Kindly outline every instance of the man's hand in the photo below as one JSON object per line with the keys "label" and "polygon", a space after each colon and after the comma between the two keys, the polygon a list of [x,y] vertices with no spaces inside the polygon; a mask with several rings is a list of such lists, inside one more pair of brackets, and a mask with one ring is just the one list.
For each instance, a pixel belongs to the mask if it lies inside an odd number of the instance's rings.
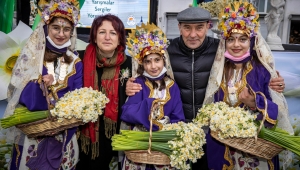
{"label": "man's hand", "polygon": [[54,78],[52,74],[46,74],[48,75],[44,75],[42,79],[44,83],[45,83],[47,87],[51,86],[54,81]]}
{"label": "man's hand", "polygon": [[241,92],[239,95],[239,100],[249,107],[252,108],[256,107],[255,99],[254,95],[250,93],[248,88],[246,86]]}
{"label": "man's hand", "polygon": [[132,78],[129,78],[126,84],[126,95],[128,96],[132,96],[136,94],[134,93],[140,92],[138,91],[142,90],[142,86],[140,84],[136,83],[134,83],[135,79],[136,78],[130,77]]}
{"label": "man's hand", "polygon": [[285,85],[283,77],[282,78],[278,71],[276,71],[278,76],[278,78],[275,78],[271,79],[270,83],[269,84],[270,88],[274,90],[275,91],[279,92],[280,93],[284,91]]}

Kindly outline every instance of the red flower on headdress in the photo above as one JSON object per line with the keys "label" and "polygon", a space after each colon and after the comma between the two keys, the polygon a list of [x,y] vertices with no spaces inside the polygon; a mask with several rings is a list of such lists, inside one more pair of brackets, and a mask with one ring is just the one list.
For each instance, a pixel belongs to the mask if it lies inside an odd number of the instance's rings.
{"label": "red flower on headdress", "polygon": [[236,12],[232,12],[231,16],[232,18],[236,18]]}

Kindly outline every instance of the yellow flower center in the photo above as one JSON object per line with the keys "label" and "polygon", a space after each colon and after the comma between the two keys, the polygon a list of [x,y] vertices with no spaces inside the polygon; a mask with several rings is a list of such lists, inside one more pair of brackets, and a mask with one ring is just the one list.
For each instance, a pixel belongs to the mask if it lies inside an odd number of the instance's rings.
{"label": "yellow flower center", "polygon": [[12,56],[8,58],[4,66],[5,73],[6,72],[9,74],[13,73],[12,72],[12,70],[15,64],[18,57],[18,55],[12,55]]}

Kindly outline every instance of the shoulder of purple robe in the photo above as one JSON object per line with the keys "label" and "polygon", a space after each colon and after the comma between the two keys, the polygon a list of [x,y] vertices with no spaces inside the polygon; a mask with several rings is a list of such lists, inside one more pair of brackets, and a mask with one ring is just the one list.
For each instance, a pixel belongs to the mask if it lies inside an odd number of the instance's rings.
{"label": "shoulder of purple robe", "polygon": [[82,87],[83,87],[83,65],[82,61],[78,58],[75,62],[76,62],[75,65],[76,72],[74,76],[73,88],[72,90],[78,89]]}

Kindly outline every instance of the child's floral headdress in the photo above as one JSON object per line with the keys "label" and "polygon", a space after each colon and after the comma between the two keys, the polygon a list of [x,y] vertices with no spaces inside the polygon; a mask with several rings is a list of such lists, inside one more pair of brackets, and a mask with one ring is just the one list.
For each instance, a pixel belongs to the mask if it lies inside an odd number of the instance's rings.
{"label": "child's floral headdress", "polygon": [[161,55],[164,55],[167,47],[169,43],[165,35],[160,28],[153,24],[147,24],[148,25],[142,24],[141,27],[137,26],[135,30],[132,31],[132,33],[129,33],[129,38],[127,38],[127,42],[128,50],[129,54],[140,64],[142,64],[143,58],[147,55],[151,54],[152,53],[157,53]]}
{"label": "child's floral headdress", "polygon": [[250,37],[251,37],[255,36],[258,30],[259,24],[259,16],[255,8],[251,3],[247,2],[241,2],[237,1],[233,3],[232,3],[225,7],[224,11],[220,13],[219,18],[219,25],[218,27],[220,31],[221,29],[221,34],[224,39],[227,39],[230,35],[232,33],[239,33],[246,34]]}
{"label": "child's floral headdress", "polygon": [[49,24],[50,20],[54,17],[61,17],[69,20],[70,21],[76,26],[80,17],[79,2],[76,0],[51,0],[48,4],[46,0],[42,0],[42,3],[39,3],[39,6],[43,6],[42,13],[42,19],[46,22],[44,23]]}

